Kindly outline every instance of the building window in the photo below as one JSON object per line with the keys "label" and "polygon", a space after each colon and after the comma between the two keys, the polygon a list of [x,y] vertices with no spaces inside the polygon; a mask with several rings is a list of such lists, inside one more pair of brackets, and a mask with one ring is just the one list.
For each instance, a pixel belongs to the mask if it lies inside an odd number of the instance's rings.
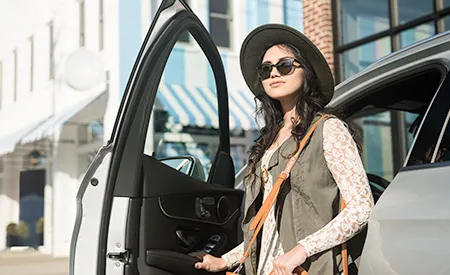
{"label": "building window", "polygon": [[79,3],[79,45],[80,47],[84,47],[85,45],[85,4],[84,0],[81,0]]}
{"label": "building window", "polygon": [[53,22],[50,22],[49,25],[49,78],[50,80],[54,78],[54,27]]}
{"label": "building window", "polygon": [[398,0],[398,18],[399,24],[403,24],[411,21],[415,19],[433,13],[433,0]]}
{"label": "building window", "polygon": [[103,139],[104,130],[103,119],[97,119],[99,120],[94,120],[86,124],[79,125],[78,132],[78,137],[79,145],[87,144],[92,143],[96,141],[102,141]]}
{"label": "building window", "polygon": [[216,1],[218,0],[209,0],[209,31],[213,40],[217,46],[222,47],[230,47],[231,42],[230,40],[231,34],[232,18],[230,8],[230,1],[226,0]]}
{"label": "building window", "polygon": [[17,100],[18,81],[18,52],[16,48],[14,51],[14,80],[13,97],[13,101],[16,102]]}
{"label": "building window", "polygon": [[104,48],[104,0],[99,0],[99,50],[103,50]]}
{"label": "building window", "polygon": [[362,0],[335,0],[333,7],[334,29],[337,39],[334,46],[335,50],[335,75],[338,83],[362,70],[383,56],[440,32],[450,29],[450,0],[439,0],[434,5],[434,0],[384,0],[380,1]]}
{"label": "building window", "polygon": [[341,43],[347,43],[364,38],[379,32],[387,30],[389,27],[389,6],[386,0],[382,1],[362,0],[358,1],[350,0],[341,0],[341,16],[342,32],[340,35]]}
{"label": "building window", "polygon": [[30,38],[30,92],[32,92],[34,88],[34,40],[33,36],[31,37]]}
{"label": "building window", "polygon": [[400,33],[400,47],[402,48],[421,40],[422,40],[435,34],[435,28],[433,22],[428,22],[430,23],[423,24],[418,26],[404,31]]}
{"label": "building window", "polygon": [[442,31],[446,31],[450,30],[450,16],[447,16],[442,19],[441,19],[440,23],[442,24]]}
{"label": "building window", "polygon": [[359,47],[354,48],[343,53],[343,77],[347,78],[357,73],[372,63],[376,60],[390,53],[391,51],[391,42],[389,37],[386,37],[363,45]]}

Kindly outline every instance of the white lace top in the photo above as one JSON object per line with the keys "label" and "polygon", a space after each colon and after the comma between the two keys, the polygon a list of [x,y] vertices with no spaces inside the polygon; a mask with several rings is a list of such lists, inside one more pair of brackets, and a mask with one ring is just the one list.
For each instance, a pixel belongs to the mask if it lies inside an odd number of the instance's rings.
{"label": "white lace top", "polygon": [[[325,121],[323,131],[323,142],[324,154],[328,167],[332,174],[336,182],[341,194],[347,205],[337,216],[321,229],[298,242],[304,247],[308,256],[321,252],[336,246],[346,241],[355,235],[367,222],[374,203],[366,174],[354,140],[346,127],[339,119],[332,118]],[[258,270],[258,274],[268,274],[272,269],[272,261],[284,253],[279,239],[272,207],[268,217],[263,226],[262,242]],[[238,264],[244,251],[244,246],[242,242],[241,244],[222,256],[225,260],[229,269]],[[268,194],[272,186],[272,177],[269,172],[265,183],[265,187],[264,199]],[[262,166],[267,165],[268,161],[274,150],[267,151],[262,160]]]}

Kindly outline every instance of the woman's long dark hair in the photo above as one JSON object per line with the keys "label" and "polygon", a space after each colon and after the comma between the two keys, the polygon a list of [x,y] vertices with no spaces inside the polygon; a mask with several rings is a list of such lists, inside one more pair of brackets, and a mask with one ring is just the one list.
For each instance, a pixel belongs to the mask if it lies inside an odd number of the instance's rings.
{"label": "woman's long dark hair", "polygon": [[[275,45],[287,50],[289,50],[301,64],[304,71],[304,77],[303,84],[295,101],[295,107],[296,115],[298,120],[293,121],[293,128],[291,133],[297,144],[297,149],[291,153],[293,154],[298,150],[299,143],[318,112],[325,112],[341,116],[337,110],[325,109],[325,105],[327,104],[327,100],[320,89],[319,80],[313,70],[311,65],[298,49],[292,45],[283,43]],[[255,84],[257,90],[256,95],[256,99],[260,101],[260,104],[256,104],[256,117],[264,120],[264,127],[261,128],[261,136],[251,148],[248,162],[249,170],[249,175],[254,174],[257,168],[256,166],[266,151],[275,139],[283,124],[283,118],[284,116],[280,102],[269,97],[264,90],[261,80],[258,78]],[[265,52],[262,52],[260,59],[261,64]],[[267,47],[268,49],[274,45]]]}

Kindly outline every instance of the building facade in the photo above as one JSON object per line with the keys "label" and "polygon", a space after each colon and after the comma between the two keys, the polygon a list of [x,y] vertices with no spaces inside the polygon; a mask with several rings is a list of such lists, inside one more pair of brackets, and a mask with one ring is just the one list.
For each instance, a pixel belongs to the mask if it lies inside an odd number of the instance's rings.
{"label": "building facade", "polygon": [[[1,29],[3,37],[9,37],[0,49],[0,182],[0,249],[5,247],[6,227],[10,222],[18,222],[30,212],[30,192],[24,192],[32,172],[43,171],[45,185],[41,195],[32,193],[36,208],[43,208],[44,228],[42,251],[57,256],[68,256],[73,223],[75,216],[75,198],[79,183],[98,147],[108,140],[135,59],[161,0],[53,0],[43,7],[29,0],[26,7],[17,5],[10,1],[0,11],[8,10],[11,15],[0,18],[19,18],[10,28],[24,28],[12,35],[7,29]],[[384,55],[449,28],[450,1],[444,0],[387,0],[375,4],[368,0],[187,0],[189,5],[206,27],[218,47],[226,73],[229,93],[232,154],[236,172],[245,164],[247,151],[257,137],[259,125],[253,120],[254,100],[240,73],[239,58],[240,45],[247,34],[258,25],[271,22],[287,24],[305,33],[321,50],[333,71],[337,83],[351,77]],[[170,56],[160,83],[155,108],[147,134],[148,140],[143,153],[161,158],[187,154],[197,156],[207,170],[218,141],[217,104],[214,100],[215,86],[212,71],[206,58],[193,38],[186,32],[180,36]],[[368,171],[390,179],[398,168],[412,138],[405,128],[415,118],[410,113],[381,113],[352,119],[362,131],[365,164]],[[70,65],[74,56],[97,56],[105,75],[88,87],[74,86]],[[381,150],[381,143],[390,143],[391,150]],[[37,8],[45,11],[37,15]]]}
{"label": "building facade", "polygon": [[[0,131],[0,251],[6,247],[6,227],[12,223],[26,222],[28,234],[19,242],[11,245],[40,247],[43,252],[57,256],[67,256],[73,223],[76,214],[75,199],[79,184],[94,154],[103,143],[114,121],[120,96],[118,76],[119,70],[117,55],[116,33],[118,24],[116,1],[103,0],[99,1],[56,0],[43,3],[31,1],[3,1],[0,9],[2,13],[2,44],[0,48]],[[43,220],[43,234],[39,237],[39,223]],[[102,73],[95,79],[91,76],[98,73]]]}
{"label": "building facade", "polygon": [[[332,2],[333,43],[335,78],[337,83],[354,76],[375,61],[393,52],[409,46],[414,43],[450,29],[450,1],[444,0],[387,0],[381,1],[359,0],[337,0]],[[368,172],[391,180],[402,165],[413,139],[412,123],[417,118],[417,114],[400,111],[390,112],[380,110],[379,112],[358,117],[352,120],[362,132],[361,139],[363,150],[363,161]]]}

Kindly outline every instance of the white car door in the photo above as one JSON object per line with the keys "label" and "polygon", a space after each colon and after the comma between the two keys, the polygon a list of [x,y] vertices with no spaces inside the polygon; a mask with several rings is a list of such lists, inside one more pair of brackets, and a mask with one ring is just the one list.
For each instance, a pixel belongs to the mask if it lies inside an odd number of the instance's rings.
{"label": "white car door", "polygon": [[385,191],[374,208],[369,221],[367,238],[362,255],[359,274],[366,275],[383,274],[387,275],[408,274],[450,274],[450,171],[450,155],[448,151],[450,144],[450,78],[448,74],[434,98],[423,120],[404,165]]}

